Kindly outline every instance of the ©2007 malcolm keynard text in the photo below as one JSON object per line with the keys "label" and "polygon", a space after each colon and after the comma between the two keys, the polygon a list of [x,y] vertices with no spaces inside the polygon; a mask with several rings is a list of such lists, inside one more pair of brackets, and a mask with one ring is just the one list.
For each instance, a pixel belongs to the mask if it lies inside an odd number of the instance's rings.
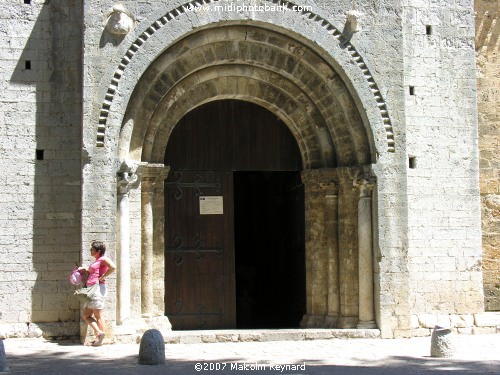
{"label": "\u00a92007 malcolm keynard text", "polygon": [[298,364],[280,364],[266,363],[250,362],[252,363],[244,362],[237,363],[221,362],[203,362],[201,363],[196,363],[194,367],[196,371],[213,371],[211,372],[218,371],[270,371],[274,373],[282,373],[286,371],[287,373],[297,371],[306,371],[306,363]]}

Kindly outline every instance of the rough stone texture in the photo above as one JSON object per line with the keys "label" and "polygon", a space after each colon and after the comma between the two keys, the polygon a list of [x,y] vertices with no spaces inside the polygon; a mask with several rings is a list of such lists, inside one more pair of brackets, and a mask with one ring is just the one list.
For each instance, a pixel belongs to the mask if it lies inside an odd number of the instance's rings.
{"label": "rough stone texture", "polygon": [[500,310],[500,157],[500,121],[498,107],[500,96],[500,83],[498,53],[499,16],[500,0],[475,0],[476,24],[477,86],[478,93],[480,170],[480,187],[482,202],[482,212],[483,272],[485,303],[485,309],[491,311]]}
{"label": "rough stone texture", "polygon": [[455,346],[453,342],[452,332],[450,329],[439,326],[436,326],[433,331],[431,338],[431,350],[430,348],[431,357],[452,357],[455,351]]}
{"label": "rough stone texture", "polygon": [[166,359],[165,356],[165,344],[164,339],[160,331],[155,329],[151,329],[146,331],[142,337],[139,350],[139,364],[144,365],[155,365],[164,364]]}
{"label": "rough stone texture", "polygon": [[[89,262],[88,244],[95,239],[106,241],[110,257],[115,258],[117,243],[117,205],[116,174],[123,159],[161,163],[170,131],[183,114],[204,101],[232,97],[257,102],[286,119],[300,147],[306,169],[344,166],[371,168],[377,180],[373,195],[375,317],[383,337],[402,337],[427,331],[443,319],[461,330],[472,327],[470,317],[483,311],[482,275],[485,281],[487,308],[498,309],[498,215],[499,207],[497,50],[491,35],[498,35],[498,1],[476,1],[478,31],[474,32],[473,1],[435,3],[420,1],[360,1],[354,10],[351,0],[299,0],[294,3],[313,7],[305,12],[234,12],[216,8],[192,9],[183,0],[121,1],[136,23],[126,36],[111,34],[103,29],[115,3],[111,0],[69,0],[33,1],[29,4],[0,0],[1,57],[0,128],[0,246],[11,251],[9,259],[1,263],[0,300],[5,307],[0,314],[0,323],[16,327],[36,322],[37,327],[8,329],[21,335],[57,335],[57,330],[40,323],[69,328],[68,334],[78,334],[79,306],[66,279],[75,262]],[[346,219],[339,234],[339,273],[344,282],[338,290],[344,327],[357,324],[358,304],[356,226],[357,195],[350,184],[354,176],[345,176],[339,183],[339,216]],[[154,314],[162,314],[164,302],[163,222],[161,197],[155,208],[153,304]],[[131,221],[130,226],[131,260],[134,265],[141,262],[141,185],[130,194]],[[110,339],[115,321],[115,283],[110,278],[106,318],[110,326]],[[474,34],[477,46],[480,138],[477,129]],[[131,271],[132,294],[140,296],[141,276],[138,266]],[[357,31],[345,27],[347,13],[356,10]],[[483,263],[481,251],[480,191],[483,198]],[[132,318],[141,317],[140,298],[132,303]],[[317,200],[310,200],[318,212],[307,213],[312,218],[325,213]],[[337,296],[337,290],[313,292],[325,296]],[[325,250],[319,247],[312,253],[311,261]],[[327,307],[323,299],[316,307],[323,313]],[[477,184],[481,159],[481,191]],[[231,27],[221,28],[227,20]]]}
{"label": "rough stone texture", "polygon": [[9,252],[9,260],[1,262],[0,297],[3,306],[0,315],[0,323],[55,322],[74,322],[79,320],[79,303],[72,295],[72,288],[67,279],[70,271],[80,259],[81,215],[81,143],[82,71],[81,42],[83,31],[83,6],[80,0],[55,0],[50,2],[32,1],[30,5],[19,1],[1,0],[0,5],[0,45],[3,52],[0,58],[0,159],[0,246]]}
{"label": "rough stone texture", "polygon": [[[479,177],[476,117],[476,110],[473,2],[442,3],[438,7],[430,3],[409,1],[404,8],[403,21],[404,32],[406,120],[407,155],[415,158],[407,170],[408,218],[408,266],[411,277],[410,305],[413,312],[419,314],[457,314],[481,312],[484,305],[481,287],[481,241],[479,188],[475,182]],[[470,141],[454,142],[459,139]]]}
{"label": "rough stone texture", "polygon": [[4,372],[7,371],[7,363],[5,349],[3,341],[3,339],[0,339],[0,372]]}

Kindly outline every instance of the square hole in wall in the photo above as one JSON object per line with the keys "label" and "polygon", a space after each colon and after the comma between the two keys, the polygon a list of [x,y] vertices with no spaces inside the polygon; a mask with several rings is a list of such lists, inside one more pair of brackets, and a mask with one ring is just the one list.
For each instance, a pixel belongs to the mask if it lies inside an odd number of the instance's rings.
{"label": "square hole in wall", "polygon": [[432,26],[430,25],[426,25],[426,35],[432,35]]}
{"label": "square hole in wall", "polygon": [[409,168],[411,169],[415,169],[417,166],[417,160],[415,156],[410,156],[409,159]]}
{"label": "square hole in wall", "polygon": [[24,4],[31,4],[31,0],[24,0]]}
{"label": "square hole in wall", "polygon": [[44,150],[40,149],[37,149],[36,152],[36,160],[44,160]]}
{"label": "square hole in wall", "polygon": [[26,60],[25,63],[25,69],[27,70],[31,70],[31,62],[30,60]]}
{"label": "square hole in wall", "polygon": [[411,95],[415,95],[415,87],[413,86],[409,86],[409,94]]}

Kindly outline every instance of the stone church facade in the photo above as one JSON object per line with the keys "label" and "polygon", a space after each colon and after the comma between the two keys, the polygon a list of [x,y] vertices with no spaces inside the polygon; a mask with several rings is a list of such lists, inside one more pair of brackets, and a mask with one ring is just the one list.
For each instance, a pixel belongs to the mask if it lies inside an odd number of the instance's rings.
{"label": "stone church facade", "polygon": [[102,239],[117,264],[117,276],[109,280],[108,328],[118,336],[138,327],[155,326],[164,329],[287,328],[379,329],[383,338],[428,335],[435,324],[450,326],[460,333],[495,332],[497,323],[484,310],[498,310],[498,219],[499,205],[497,85],[497,1],[444,2],[438,6],[426,1],[351,1],[207,0],[200,1],[20,0],[0,2],[2,92],[0,96],[1,242],[3,246],[0,327],[11,336],[36,335],[63,337],[80,335],[80,306],[67,279],[75,263],[90,263],[89,242]]}

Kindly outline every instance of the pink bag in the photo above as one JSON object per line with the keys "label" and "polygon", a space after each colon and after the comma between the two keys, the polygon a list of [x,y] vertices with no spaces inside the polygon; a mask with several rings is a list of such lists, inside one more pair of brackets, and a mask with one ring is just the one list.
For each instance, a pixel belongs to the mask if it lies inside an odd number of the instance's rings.
{"label": "pink bag", "polygon": [[78,267],[75,267],[71,273],[69,277],[69,279],[70,283],[74,285],[78,285],[82,283],[82,276],[79,270],[78,271]]}

